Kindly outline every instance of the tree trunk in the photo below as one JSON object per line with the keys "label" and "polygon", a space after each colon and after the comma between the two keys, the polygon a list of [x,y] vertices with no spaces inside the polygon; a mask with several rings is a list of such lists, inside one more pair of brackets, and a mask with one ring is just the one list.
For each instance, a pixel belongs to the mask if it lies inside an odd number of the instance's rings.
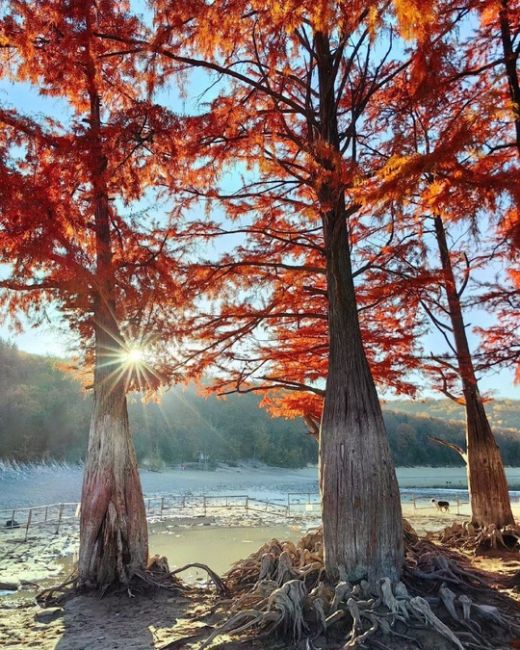
{"label": "tree trunk", "polygon": [[466,433],[468,486],[470,497],[472,516],[472,522],[479,526],[487,526],[491,524],[501,527],[515,523],[511,508],[508,487],[500,451],[494,437],[480,395],[477,391],[465,390],[464,394],[466,405]]}
{"label": "tree trunk", "polygon": [[96,253],[96,284],[91,288],[93,307],[93,321],[95,345],[94,400],[81,502],[79,570],[80,586],[103,589],[114,584],[128,584],[136,570],[144,568],[148,558],[147,523],[144,503],[133,442],[130,435],[127,410],[125,369],[120,355],[122,341],[118,324],[108,187],[106,182],[107,158],[103,148],[101,125],[101,100],[97,85],[96,59],[90,50],[94,22],[93,5],[86,3],[83,7],[86,26],[85,39],[85,70],[90,101],[90,152],[92,197]]}
{"label": "tree trunk", "polygon": [[500,30],[507,78],[511,99],[511,105],[514,117],[516,142],[517,150],[520,156],[520,84],[517,71],[518,51],[515,51],[511,34],[511,26],[509,18],[510,9],[509,6],[509,0],[499,0],[499,14]]}
{"label": "tree trunk", "polygon": [[[349,580],[356,582],[366,578],[372,585],[385,576],[394,581],[399,579],[403,562],[403,535],[400,496],[393,462],[377,393],[362,342],[351,265],[344,191],[341,187],[327,181],[317,187],[322,216],[327,267],[329,350],[327,383],[320,434],[320,474],[325,568],[331,578],[336,578],[344,572]],[[319,162],[324,169],[324,178],[338,172],[337,167],[340,151],[334,82],[336,71],[328,37],[318,31],[315,36],[320,98],[320,140],[317,149],[324,151]]]}
{"label": "tree trunk", "polygon": [[456,351],[459,371],[462,383],[466,415],[466,462],[472,517],[472,522],[480,527],[494,524],[500,527],[514,523],[510,502],[507,482],[500,452],[490,426],[479,390],[477,380],[466,334],[459,294],[457,290],[442,218],[438,215],[435,219],[435,229],[443,272],[444,287],[446,292]]}
{"label": "tree trunk", "polygon": [[112,363],[117,353],[117,333],[115,321],[104,309],[99,309],[104,318],[96,322],[96,361],[94,399],[81,503],[79,570],[80,584],[90,588],[103,588],[118,583],[127,584],[136,570],[145,568],[148,557],[147,526],[145,509],[135,453],[129,429],[124,379],[120,375],[120,369]]}
{"label": "tree trunk", "polygon": [[327,277],[329,301],[329,365],[320,437],[320,466],[325,566],[328,574],[336,578],[344,567],[348,580],[355,581],[366,579],[373,584],[386,575],[394,582],[399,578],[403,560],[403,538],[400,497],[395,471],[378,397],[362,343],[350,263],[344,209],[328,217],[329,243],[327,247]]}

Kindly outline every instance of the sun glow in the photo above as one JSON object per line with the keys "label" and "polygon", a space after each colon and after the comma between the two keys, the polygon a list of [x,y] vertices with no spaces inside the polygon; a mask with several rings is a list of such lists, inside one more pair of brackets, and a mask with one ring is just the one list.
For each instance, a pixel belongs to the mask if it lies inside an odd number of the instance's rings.
{"label": "sun glow", "polygon": [[128,349],[123,352],[123,361],[128,365],[136,365],[144,363],[144,352],[141,348],[137,347],[133,347]]}
{"label": "sun glow", "polygon": [[[130,337],[123,336],[116,340],[111,348],[107,346],[103,361],[101,365],[110,370],[104,380],[109,385],[117,386],[122,383],[127,391],[134,391],[151,394],[159,388],[162,382],[162,377],[156,369],[157,361],[154,351],[154,346],[150,339],[142,336]],[[98,356],[97,363],[102,359]]]}

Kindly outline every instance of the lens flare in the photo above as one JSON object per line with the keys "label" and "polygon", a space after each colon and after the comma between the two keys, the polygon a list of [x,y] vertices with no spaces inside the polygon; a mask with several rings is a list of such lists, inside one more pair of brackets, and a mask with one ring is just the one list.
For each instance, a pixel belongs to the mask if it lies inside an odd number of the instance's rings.
{"label": "lens flare", "polygon": [[144,352],[141,348],[133,347],[123,352],[123,362],[129,365],[136,365],[144,363]]}

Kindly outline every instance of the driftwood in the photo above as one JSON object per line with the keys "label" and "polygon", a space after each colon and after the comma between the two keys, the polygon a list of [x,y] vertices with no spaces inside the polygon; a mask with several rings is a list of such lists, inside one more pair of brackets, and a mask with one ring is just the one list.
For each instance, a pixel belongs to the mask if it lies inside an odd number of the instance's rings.
{"label": "driftwood", "polygon": [[36,596],[36,601],[43,607],[56,606],[75,596],[77,592],[78,578],[77,573],[73,572],[63,583],[41,590]]}

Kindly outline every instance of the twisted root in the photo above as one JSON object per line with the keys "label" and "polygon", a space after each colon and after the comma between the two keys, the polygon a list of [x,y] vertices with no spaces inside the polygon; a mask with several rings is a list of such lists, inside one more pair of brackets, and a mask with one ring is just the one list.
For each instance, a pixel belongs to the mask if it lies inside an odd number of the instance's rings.
{"label": "twisted root", "polygon": [[510,525],[500,528],[493,524],[482,528],[477,526],[470,522],[456,522],[439,533],[439,540],[448,546],[477,552],[481,551],[501,549],[514,550],[520,550],[520,527],[515,525]]}
{"label": "twisted root", "polygon": [[[429,638],[439,638],[439,647],[486,649],[507,647],[504,638],[520,634],[520,624],[513,614],[507,613],[512,603],[486,585],[485,576],[468,567],[461,556],[419,538],[409,526],[405,528],[406,563],[402,581],[395,584],[385,577],[376,586],[364,581],[354,585],[349,582],[345,570],[340,567],[340,580],[333,585],[324,578],[320,530],[306,535],[298,545],[272,540],[241,563],[236,564],[225,577],[227,586],[231,588],[232,598],[222,603],[231,616],[212,631],[200,649],[205,648],[222,634],[239,635],[249,631],[260,637],[278,633],[296,643],[305,636],[307,649],[317,648],[313,642],[321,636],[340,638],[344,649],[419,646],[420,631],[427,627]],[[244,581],[240,579],[242,566]]]}

